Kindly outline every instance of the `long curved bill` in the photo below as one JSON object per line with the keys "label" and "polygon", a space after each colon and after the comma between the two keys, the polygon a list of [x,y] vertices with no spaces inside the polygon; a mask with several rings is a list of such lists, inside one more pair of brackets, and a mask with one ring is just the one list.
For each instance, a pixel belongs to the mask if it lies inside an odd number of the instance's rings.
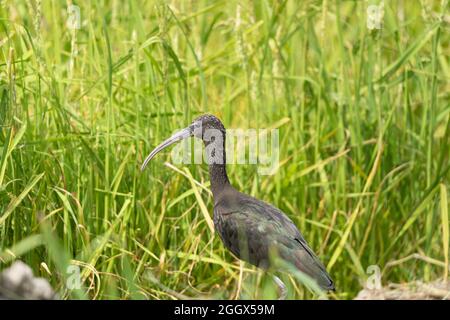
{"label": "long curved bill", "polygon": [[142,171],[144,170],[147,165],[157,153],[169,146],[181,140],[189,137],[193,135],[193,130],[192,126],[190,126],[186,128],[179,131],[163,142],[154,149],[146,158],[140,169]]}

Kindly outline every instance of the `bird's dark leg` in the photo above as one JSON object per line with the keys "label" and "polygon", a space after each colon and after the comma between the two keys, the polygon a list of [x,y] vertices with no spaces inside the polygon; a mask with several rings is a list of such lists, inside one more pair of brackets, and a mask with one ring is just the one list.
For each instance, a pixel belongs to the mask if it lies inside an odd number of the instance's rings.
{"label": "bird's dark leg", "polygon": [[285,300],[287,296],[288,291],[286,286],[282,280],[278,277],[274,275],[273,278],[279,289],[279,296],[278,300]]}

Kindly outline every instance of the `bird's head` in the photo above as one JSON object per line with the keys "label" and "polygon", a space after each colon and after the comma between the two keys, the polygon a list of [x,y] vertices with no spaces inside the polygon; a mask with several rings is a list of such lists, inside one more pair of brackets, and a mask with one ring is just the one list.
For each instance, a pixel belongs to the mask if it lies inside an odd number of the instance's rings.
{"label": "bird's head", "polygon": [[225,128],[222,123],[218,118],[213,115],[206,114],[196,118],[189,126],[177,132],[157,146],[147,157],[141,167],[141,170],[144,170],[147,165],[154,156],[162,150],[175,143],[179,141],[193,136],[202,140],[203,140],[206,145],[219,138],[224,139],[221,141],[225,141]]}
{"label": "bird's head", "polygon": [[213,115],[209,114],[204,115],[200,116],[195,119],[190,126],[193,128],[193,135],[197,138],[204,140],[209,136],[216,131],[220,133],[225,134],[225,128],[222,123],[218,118]]}

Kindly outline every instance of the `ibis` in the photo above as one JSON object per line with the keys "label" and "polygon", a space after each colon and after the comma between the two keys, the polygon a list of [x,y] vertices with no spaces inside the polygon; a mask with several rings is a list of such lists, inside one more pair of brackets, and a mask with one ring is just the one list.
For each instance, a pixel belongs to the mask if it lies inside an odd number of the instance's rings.
{"label": "ibis", "polygon": [[[177,132],[156,147],[147,157],[140,168],[144,170],[148,163],[158,152],[179,141],[193,136],[202,140],[206,149],[211,189],[213,195],[214,205],[213,220],[215,229],[219,235],[224,245],[238,258],[265,270],[272,270],[281,264],[275,264],[274,253],[280,259],[315,281],[320,288],[325,291],[330,291],[335,289],[333,281],[327,272],[324,266],[307,243],[305,239],[291,219],[277,208],[265,202],[238,191],[231,184],[227,175],[225,143],[226,133],[225,127],[219,119],[212,115],[206,114],[197,118],[186,128]],[[280,298],[285,298],[287,293],[286,287],[280,279],[275,276],[275,281],[280,289]]]}

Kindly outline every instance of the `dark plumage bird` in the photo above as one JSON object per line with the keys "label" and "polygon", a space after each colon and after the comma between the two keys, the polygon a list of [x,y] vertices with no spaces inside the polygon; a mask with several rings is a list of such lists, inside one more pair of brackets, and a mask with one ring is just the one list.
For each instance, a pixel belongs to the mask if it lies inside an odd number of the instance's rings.
{"label": "dark plumage bird", "polygon": [[[141,168],[142,171],[151,159],[161,150],[178,141],[193,136],[203,140],[207,151],[210,179],[214,202],[214,225],[224,244],[233,254],[245,261],[264,269],[269,269],[272,265],[271,253],[275,252],[279,258],[292,265],[316,281],[323,290],[334,290],[334,284],[323,265],[308,245],[304,238],[295,225],[283,212],[267,203],[237,191],[230,183],[226,172],[225,137],[225,128],[219,119],[211,115],[203,115],[194,120],[190,126],[178,132],[155,148],[145,160]],[[285,294],[284,284],[276,277],[277,283]]]}

